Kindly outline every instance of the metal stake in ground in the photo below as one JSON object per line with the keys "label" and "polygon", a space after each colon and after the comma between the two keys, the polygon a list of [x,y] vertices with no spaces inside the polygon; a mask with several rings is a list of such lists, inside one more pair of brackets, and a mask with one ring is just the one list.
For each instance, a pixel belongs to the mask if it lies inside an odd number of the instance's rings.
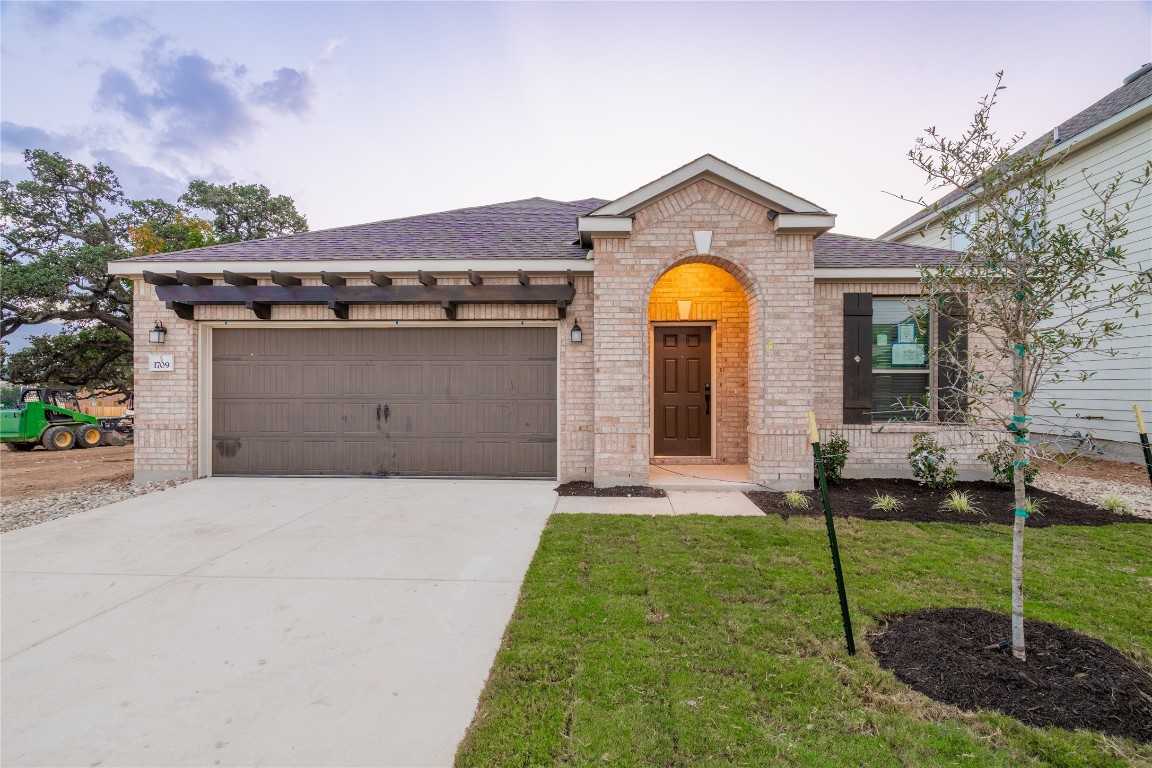
{"label": "metal stake in ground", "polygon": [[1152,482],[1152,448],[1150,445],[1146,427],[1139,404],[1134,404],[1132,408],[1136,418],[1139,435],[1141,442],[1146,466],[1149,474],[1150,482]]}
{"label": "metal stake in ground", "polygon": [[808,416],[811,440],[818,477],[837,586],[848,654],[855,655],[855,648],[850,616],[831,508],[822,451],[814,413],[810,409]]}

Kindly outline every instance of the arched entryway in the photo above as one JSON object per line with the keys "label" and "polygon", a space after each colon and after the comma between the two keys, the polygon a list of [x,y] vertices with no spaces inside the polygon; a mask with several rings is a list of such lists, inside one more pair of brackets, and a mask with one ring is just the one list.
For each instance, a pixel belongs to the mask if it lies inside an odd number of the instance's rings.
{"label": "arched entryway", "polygon": [[750,294],[733,273],[715,263],[691,262],[674,265],[658,278],[650,291],[648,306],[650,333],[650,396],[651,456],[654,464],[749,465],[749,411],[752,316]]}

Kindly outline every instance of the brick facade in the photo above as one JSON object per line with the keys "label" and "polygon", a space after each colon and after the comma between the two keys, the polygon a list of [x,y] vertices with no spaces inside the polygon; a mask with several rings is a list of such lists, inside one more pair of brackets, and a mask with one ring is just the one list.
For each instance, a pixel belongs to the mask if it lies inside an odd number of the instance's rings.
{"label": "brick facade", "polygon": [[[745,291],[748,315],[747,378],[747,452],[752,480],[766,485],[799,487],[810,481],[810,461],[806,439],[806,411],[810,407],[813,370],[807,358],[812,318],[813,267],[810,235],[776,235],[767,208],[703,178],[636,211],[631,237],[595,237],[593,255],[596,261],[595,312],[599,335],[595,345],[596,427],[595,480],[598,485],[647,484],[650,453],[649,299],[658,280],[673,268],[686,264],[706,264],[726,271]],[[693,231],[712,231],[711,254],[695,254]]]}
{"label": "brick facade", "polygon": [[[965,478],[986,478],[989,467],[976,457],[993,438],[984,430],[965,429],[952,425],[918,423],[847,425],[843,424],[843,365],[844,351],[843,326],[844,294],[866,292],[877,298],[892,297],[915,297],[919,291],[917,282],[846,282],[818,281],[815,285],[815,338],[813,359],[815,370],[814,407],[823,440],[833,431],[841,433],[850,441],[851,451],[844,475],[851,477],[884,476],[911,476],[906,454],[911,450],[914,434],[932,432],[957,461],[958,472]],[[935,375],[930,380],[935,385]]]}
{"label": "brick facade", "polygon": [[[595,481],[597,485],[647,484],[652,453],[651,346],[653,323],[681,322],[678,300],[692,301],[687,322],[714,323],[714,457],[691,458],[692,463],[748,464],[751,481],[778,489],[811,487],[811,460],[806,411],[814,409],[824,435],[833,430],[846,434],[853,447],[846,474],[908,475],[906,455],[916,432],[935,431],[955,452],[966,474],[987,472],[974,456],[981,450],[981,434],[929,424],[843,425],[843,294],[866,291],[878,296],[915,295],[916,282],[852,282],[815,279],[812,235],[778,234],[768,208],[706,178],[698,178],[633,210],[630,234],[591,237],[595,274],[575,276],[575,299],[558,325],[558,479]],[[153,286],[135,280],[136,473],[139,480],[208,474],[211,468],[198,462],[201,410],[211,401],[199,356],[210,348],[211,328],[201,323],[256,324],[250,311],[240,306],[197,306],[194,321],[181,321],[157,299]],[[273,306],[271,323],[342,324],[445,323],[443,311],[435,305],[353,305],[348,321],[337,320],[325,306]],[[459,306],[457,323],[556,322],[556,308],[548,305],[463,305]],[[148,371],[148,355],[159,352],[175,355],[175,370],[165,373]],[[158,319],[169,329],[164,347],[148,344],[148,332]],[[698,255],[693,232],[711,231],[710,252]],[[573,344],[568,333],[577,318],[583,330],[583,343]],[[487,284],[515,284],[515,275],[486,276]],[[533,283],[563,283],[559,275],[532,275]],[[304,284],[320,285],[319,275],[304,278],[306,262],[300,262]],[[396,285],[417,284],[415,275],[394,278]],[[350,285],[369,285],[368,277],[346,277]],[[464,284],[462,276],[440,278],[440,284]]]}

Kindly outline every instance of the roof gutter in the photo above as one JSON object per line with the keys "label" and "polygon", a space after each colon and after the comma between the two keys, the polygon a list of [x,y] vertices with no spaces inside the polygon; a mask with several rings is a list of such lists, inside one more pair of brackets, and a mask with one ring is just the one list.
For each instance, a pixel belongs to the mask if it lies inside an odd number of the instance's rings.
{"label": "roof gutter", "polygon": [[348,276],[361,275],[366,277],[373,270],[389,275],[412,274],[423,271],[439,276],[466,275],[470,270],[482,274],[505,273],[515,274],[519,270],[533,274],[563,275],[569,270],[574,273],[589,274],[593,273],[594,263],[591,259],[389,259],[320,260],[167,260],[126,259],[108,262],[108,275],[131,277],[141,276],[145,270],[160,274],[173,275],[177,270],[194,274],[222,274],[225,270],[240,274],[266,275],[273,271],[297,275],[319,275],[322,271]]}
{"label": "roof gutter", "polygon": [[815,280],[853,281],[858,280],[895,281],[920,280],[920,274],[916,267],[887,267],[823,268],[817,267],[814,271]]}

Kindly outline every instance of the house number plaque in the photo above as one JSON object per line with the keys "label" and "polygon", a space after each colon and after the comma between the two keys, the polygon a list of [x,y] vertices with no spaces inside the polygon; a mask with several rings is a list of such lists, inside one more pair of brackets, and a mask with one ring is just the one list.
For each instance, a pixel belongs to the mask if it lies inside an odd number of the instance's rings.
{"label": "house number plaque", "polygon": [[166,372],[174,370],[174,355],[170,354],[149,354],[149,370]]}

